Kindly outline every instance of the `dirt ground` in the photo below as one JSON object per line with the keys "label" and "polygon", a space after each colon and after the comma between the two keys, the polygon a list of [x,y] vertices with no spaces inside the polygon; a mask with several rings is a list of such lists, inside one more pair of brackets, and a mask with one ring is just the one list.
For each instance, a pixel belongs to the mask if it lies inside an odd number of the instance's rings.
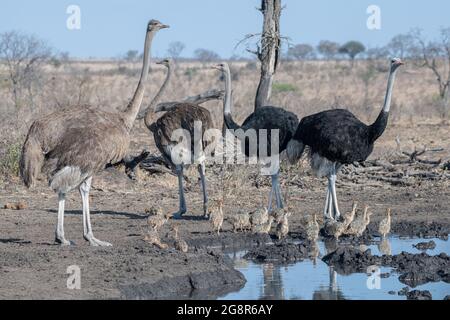
{"label": "dirt ground", "polygon": [[[29,191],[17,180],[11,180],[0,187],[0,208],[11,202],[25,201],[27,208],[22,210],[0,209],[0,299],[60,299],[187,298],[214,298],[228,291],[239,289],[246,281],[219,250],[226,246],[240,247],[267,241],[268,237],[259,237],[232,233],[228,218],[239,210],[251,210],[266,204],[270,178],[257,178],[257,168],[248,168],[240,179],[247,179],[225,198],[225,221],[222,235],[213,234],[210,223],[202,218],[201,192],[195,169],[187,172],[192,181],[185,186],[188,209],[184,219],[169,222],[162,232],[163,240],[171,245],[171,240],[165,236],[172,224],[179,226],[181,236],[191,246],[186,254],[171,249],[161,250],[145,242],[143,236],[147,230],[145,210],[155,204],[170,212],[176,211],[178,203],[176,178],[168,174],[150,176],[143,172],[139,173],[137,181],[130,180],[120,168],[109,168],[94,178],[91,199],[92,222],[95,237],[113,243],[112,247],[102,248],[90,247],[82,236],[81,201],[78,191],[70,193],[66,201],[65,230],[67,238],[75,242],[75,246],[61,247],[53,244],[57,213],[56,195],[43,183]],[[381,220],[387,207],[392,208],[394,223],[401,221],[450,222],[450,182],[448,178],[439,180],[419,180],[412,186],[395,186],[385,183],[380,186],[338,185],[338,196],[342,212],[350,210],[353,201],[370,206],[374,212],[373,221]],[[305,217],[315,212],[320,214],[324,205],[325,181],[312,176],[306,167],[293,178],[291,172],[299,167],[285,167],[281,178],[283,190],[293,214],[289,220],[291,235],[301,231]],[[382,158],[396,151],[396,136],[401,140],[403,149],[410,150],[415,146],[443,147],[444,151],[432,154],[432,158],[450,159],[450,126],[446,124],[424,124],[420,125],[391,126],[376,145],[372,158]],[[156,153],[153,141],[139,124],[136,129],[131,152],[137,154],[144,148]],[[73,264],[79,266],[81,271],[81,290],[68,290],[66,283],[69,276],[66,269]],[[207,173],[209,194],[214,197],[222,191],[218,171],[209,166]]]}

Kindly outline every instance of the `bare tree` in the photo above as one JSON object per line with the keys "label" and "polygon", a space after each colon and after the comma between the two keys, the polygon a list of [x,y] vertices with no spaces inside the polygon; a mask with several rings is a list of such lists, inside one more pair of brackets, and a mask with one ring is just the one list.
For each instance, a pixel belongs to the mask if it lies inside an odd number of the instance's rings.
{"label": "bare tree", "polygon": [[181,55],[181,54],[185,48],[185,44],[179,41],[175,41],[170,43],[167,51],[168,55],[174,60],[177,61]]}
{"label": "bare tree", "polygon": [[280,24],[281,9],[281,0],[261,0],[261,8],[259,9],[262,13],[264,17],[263,26],[260,43],[257,47],[257,50],[253,52],[261,62],[261,75],[255,98],[255,110],[261,106],[267,105],[270,99],[273,77],[276,71],[279,61],[281,49]]}
{"label": "bare tree", "polygon": [[[413,30],[410,34],[414,40],[413,58],[420,65],[429,69],[434,73],[439,89],[439,95],[443,102],[445,109],[448,109],[449,92],[450,82],[450,28],[442,28],[440,34],[440,40],[432,42],[427,42],[419,29]],[[444,110],[446,114],[449,110]]]}
{"label": "bare tree", "polygon": [[196,59],[200,60],[202,62],[208,62],[220,60],[220,56],[215,52],[211,50],[199,48],[194,51],[194,55]]}
{"label": "bare tree", "polygon": [[414,41],[413,35],[409,34],[400,34],[395,36],[390,40],[390,41],[387,46],[389,49],[392,56],[398,57],[402,59],[406,58],[411,52],[411,47]]}
{"label": "bare tree", "polygon": [[0,62],[5,64],[15,107],[19,109],[22,104],[21,101],[22,91],[27,90],[32,100],[32,86],[39,81],[42,75],[41,68],[44,63],[49,60],[52,54],[50,47],[42,40],[32,35],[25,34],[17,31],[11,31],[0,34]]}

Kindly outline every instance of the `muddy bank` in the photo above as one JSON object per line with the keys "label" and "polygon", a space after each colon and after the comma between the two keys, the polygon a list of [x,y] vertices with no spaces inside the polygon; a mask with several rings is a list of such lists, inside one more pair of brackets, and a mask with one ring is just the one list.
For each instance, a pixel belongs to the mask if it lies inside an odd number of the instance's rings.
{"label": "muddy bank", "polygon": [[391,267],[400,273],[399,281],[412,287],[431,282],[435,282],[442,281],[450,283],[450,258],[445,252],[435,256],[431,256],[425,253],[415,254],[404,252],[397,255],[389,256],[388,255],[378,256],[372,255],[370,249],[363,252],[352,247],[345,246],[339,248],[335,251],[323,257],[324,262],[335,267],[336,271],[342,274],[348,274],[358,272],[365,272],[369,266],[376,265],[380,266]]}
{"label": "muddy bank", "polygon": [[[231,262],[221,254],[211,251],[194,249],[187,253],[182,253],[172,249],[161,250],[137,239],[126,244],[110,248],[94,248],[86,246],[68,247],[61,247],[49,244],[41,244],[33,248],[34,254],[29,254],[29,244],[18,244],[0,245],[0,273],[1,283],[0,298],[30,299],[127,299],[192,298],[215,298],[227,292],[237,290],[245,284],[245,279],[242,274],[234,269]],[[80,268],[81,288],[73,290],[67,289],[67,279],[70,275],[66,273],[68,266],[76,266]]]}
{"label": "muddy bank", "polygon": [[290,263],[294,262],[301,261],[308,257],[310,251],[307,245],[303,244],[305,243],[296,244],[284,242],[268,245],[263,245],[252,249],[247,252],[244,256],[244,258],[260,263],[271,262],[286,263]]}

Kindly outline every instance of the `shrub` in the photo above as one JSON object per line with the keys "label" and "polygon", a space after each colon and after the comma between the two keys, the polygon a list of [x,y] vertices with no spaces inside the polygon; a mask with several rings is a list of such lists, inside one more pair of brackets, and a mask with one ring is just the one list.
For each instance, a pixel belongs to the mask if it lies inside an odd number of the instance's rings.
{"label": "shrub", "polygon": [[9,145],[6,149],[4,155],[0,159],[0,172],[2,176],[19,176],[19,159],[20,159],[22,143],[16,142]]}
{"label": "shrub", "polygon": [[294,85],[287,83],[274,83],[272,87],[273,92],[276,93],[289,92],[293,92],[297,91],[297,89]]}

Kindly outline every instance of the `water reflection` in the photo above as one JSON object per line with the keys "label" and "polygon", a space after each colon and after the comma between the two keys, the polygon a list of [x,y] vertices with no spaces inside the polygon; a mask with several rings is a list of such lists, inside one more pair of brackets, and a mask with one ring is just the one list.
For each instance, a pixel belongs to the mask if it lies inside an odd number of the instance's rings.
{"label": "water reflection", "polygon": [[275,266],[271,263],[263,264],[263,281],[264,283],[262,287],[261,293],[260,295],[261,299],[265,299],[284,300],[285,298],[284,292],[285,292],[283,284],[282,273],[280,266]]}
{"label": "water reflection", "polygon": [[329,285],[327,286],[322,286],[317,290],[314,291],[312,299],[315,300],[344,300],[345,298],[342,292],[339,288],[337,282],[337,273],[334,269],[333,267],[329,267]]}
{"label": "water reflection", "polygon": [[[381,279],[381,290],[370,290],[367,286],[367,275],[363,273],[354,273],[346,275],[339,273],[334,268],[330,267],[321,260],[322,256],[336,250],[337,244],[334,239],[323,241],[319,241],[311,244],[310,259],[287,265],[281,265],[274,263],[257,264],[242,258],[246,251],[235,252],[229,255],[234,261],[235,267],[243,273],[247,280],[246,286],[239,291],[228,294],[221,298],[226,299],[316,299],[320,300],[363,299],[405,299],[405,296],[391,295],[387,293],[390,291],[398,291],[406,285],[399,282],[398,277],[394,272],[390,277]],[[415,253],[421,253],[412,245],[421,241],[421,239],[409,239],[387,238],[370,245],[356,247],[363,251],[370,249],[374,255],[384,255],[398,254],[404,251]],[[450,291],[450,284],[442,282],[424,284],[416,289],[429,290],[432,294],[434,299],[443,299]],[[426,251],[430,256],[445,252],[450,255],[450,249],[448,241],[437,239],[427,239],[435,241],[436,249]],[[381,267],[381,273],[392,272],[390,268]]]}
{"label": "water reflection", "polygon": [[392,255],[391,245],[389,239],[387,238],[383,238],[377,246],[379,251],[384,255]]}

